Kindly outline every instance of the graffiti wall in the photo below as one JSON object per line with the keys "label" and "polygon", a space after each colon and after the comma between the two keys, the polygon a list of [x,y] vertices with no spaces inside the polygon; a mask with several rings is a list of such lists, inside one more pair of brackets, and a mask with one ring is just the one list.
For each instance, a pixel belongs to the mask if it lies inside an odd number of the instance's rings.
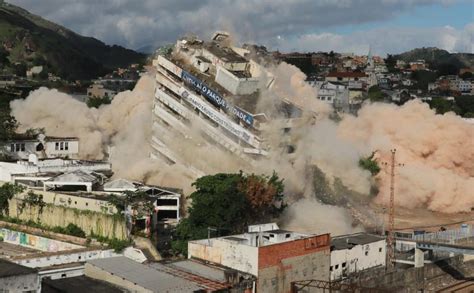
{"label": "graffiti wall", "polygon": [[65,242],[43,237],[30,234],[7,229],[5,228],[0,228],[0,236],[4,242],[23,246],[42,251],[49,252],[56,252],[69,250],[83,248],[82,246],[77,245]]}

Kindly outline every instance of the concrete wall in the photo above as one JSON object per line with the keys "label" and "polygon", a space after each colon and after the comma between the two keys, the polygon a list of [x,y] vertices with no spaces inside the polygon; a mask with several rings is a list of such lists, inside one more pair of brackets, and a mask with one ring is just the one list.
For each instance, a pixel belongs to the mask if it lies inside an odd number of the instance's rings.
{"label": "concrete wall", "polygon": [[121,277],[114,275],[99,268],[89,263],[85,263],[85,275],[91,278],[97,279],[103,281],[125,288],[131,291],[131,292],[135,292],[152,293],[153,291],[147,289],[133,283]]}
{"label": "concrete wall", "polygon": [[123,239],[127,239],[127,231],[124,218],[92,211],[80,211],[82,210],[62,206],[48,205],[43,208],[43,212],[39,215],[37,207],[26,207],[22,213],[18,212],[17,203],[18,205],[17,199],[11,199],[9,207],[9,215],[26,221],[30,220],[35,221],[41,220],[41,224],[52,227],[57,226],[65,227],[70,223],[77,225],[89,235],[93,232],[94,234],[111,238]]}
{"label": "concrete wall", "polygon": [[258,247],[243,245],[232,241],[220,239],[211,239],[209,245],[208,240],[188,241],[188,258],[197,258],[225,266],[257,276],[258,274]]}
{"label": "concrete wall", "polygon": [[[92,197],[87,197],[63,193],[57,192],[38,190],[32,190],[37,194],[41,194],[45,203],[64,207],[90,211],[111,215],[116,213],[117,211],[114,205],[110,204],[107,200],[103,199],[99,199]],[[29,190],[27,190],[24,194],[16,196],[20,201],[26,195]]]}
{"label": "concrete wall", "polygon": [[118,256],[120,255],[116,253],[111,249],[104,250],[96,249],[98,250],[73,251],[55,255],[49,255],[33,257],[27,257],[23,259],[16,259],[11,261],[16,263],[27,267],[36,268],[40,268],[52,266],[56,265],[60,265],[79,262],[83,262],[89,260]]}
{"label": "concrete wall", "polygon": [[43,237],[22,232],[20,232],[4,228],[0,228],[0,235],[4,240],[4,242],[19,245],[46,252],[55,252],[83,248],[82,246]]}
{"label": "concrete wall", "polygon": [[315,236],[308,238],[271,245],[259,247],[258,274],[257,292],[290,292],[291,288],[291,282],[295,281],[315,279],[320,280],[329,280],[330,248],[330,238],[328,233],[323,235]]}
{"label": "concrete wall", "polygon": [[32,274],[8,277],[4,278],[0,278],[0,292],[4,292],[3,289],[7,292],[28,292],[30,291],[39,293],[41,290],[41,286],[40,279],[37,273]]}
{"label": "concrete wall", "polygon": [[386,263],[386,243],[384,239],[379,241],[363,245],[357,245],[349,249],[331,251],[331,280],[336,280],[346,275],[370,268],[380,266],[384,267]]}
{"label": "concrete wall", "polygon": [[233,94],[238,95],[246,95],[251,94],[255,92],[259,89],[259,80],[256,78],[239,78],[234,75],[230,72],[221,66],[217,66],[217,71],[215,80],[222,86]]}

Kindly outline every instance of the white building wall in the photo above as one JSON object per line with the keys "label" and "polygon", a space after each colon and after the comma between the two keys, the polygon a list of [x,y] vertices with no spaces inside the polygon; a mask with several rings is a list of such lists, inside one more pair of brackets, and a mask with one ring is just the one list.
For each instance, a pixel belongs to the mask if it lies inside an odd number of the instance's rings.
{"label": "white building wall", "polygon": [[233,269],[252,274],[253,276],[258,276],[258,247],[240,244],[236,242],[229,241],[221,239],[210,239],[210,246],[208,240],[188,241],[188,258],[195,258],[211,262],[232,268]]}
{"label": "white building wall", "polygon": [[247,95],[251,94],[255,92],[259,89],[259,80],[256,78],[239,78],[234,75],[223,67],[221,66],[217,66],[216,81],[218,83],[226,89],[233,94],[238,95]]}
{"label": "white building wall", "polygon": [[[49,140],[44,143],[39,140],[25,140],[23,141],[13,141],[5,144],[3,147],[5,154],[15,159],[27,160],[30,154],[35,154],[39,157],[44,157],[44,153],[47,158],[66,157],[66,156],[71,157],[78,155],[79,151],[79,140]],[[37,151],[37,146],[42,143],[43,143],[43,149],[42,151]]]}
{"label": "white building wall", "polygon": [[47,267],[55,265],[60,265],[79,262],[83,262],[89,260],[119,256],[123,254],[116,254],[112,248],[108,250],[96,250],[77,252],[68,253],[55,255],[43,256],[22,259],[18,260],[14,260],[15,263],[28,267],[33,268],[40,268]]}
{"label": "white building wall", "polygon": [[331,251],[331,270],[330,272],[331,280],[336,280],[355,272],[379,266],[385,266],[386,262],[386,244],[385,240],[378,241],[363,245],[356,245],[350,249],[336,250]]}

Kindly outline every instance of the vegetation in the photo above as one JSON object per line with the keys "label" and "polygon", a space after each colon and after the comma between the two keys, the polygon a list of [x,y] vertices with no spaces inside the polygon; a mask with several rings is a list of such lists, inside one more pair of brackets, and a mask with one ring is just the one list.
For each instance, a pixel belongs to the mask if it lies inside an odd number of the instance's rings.
{"label": "vegetation", "polygon": [[363,169],[368,170],[373,176],[377,175],[380,171],[381,169],[376,161],[376,160],[373,159],[374,155],[374,153],[373,153],[368,157],[366,157],[360,158],[359,162],[359,166]]}
{"label": "vegetation", "polygon": [[98,97],[90,98],[87,99],[87,106],[90,108],[99,108],[101,105],[106,104],[110,104],[112,100],[111,99],[110,97],[106,96],[105,97],[99,98]]}
{"label": "vegetation", "polygon": [[52,228],[51,230],[56,233],[64,234],[82,238],[84,238],[86,237],[86,233],[78,226],[72,223],[70,223],[65,227],[57,226]]}
{"label": "vegetation", "polygon": [[257,175],[253,174],[247,175],[241,172],[236,174],[220,174],[205,176],[198,179],[192,184],[197,190],[190,195],[191,205],[188,209],[189,217],[179,223],[176,230],[175,240],[171,245],[175,253],[187,254],[187,242],[190,240],[206,238],[210,227],[214,233],[222,236],[237,233],[242,233],[249,224],[259,223],[271,220],[279,216],[286,206],[283,195],[284,187],[283,182],[275,172],[270,176]]}
{"label": "vegetation", "polygon": [[[27,67],[38,65],[44,66],[45,73],[50,72],[67,80],[90,79],[103,75],[118,67],[124,67],[133,63],[144,63],[145,55],[136,52],[119,46],[109,46],[98,40],[93,38],[81,36],[63,27],[47,21],[16,6],[0,2],[0,43],[7,44],[6,50],[0,51],[0,62],[11,65],[9,67],[12,72],[19,71],[23,76]],[[16,68],[11,64],[21,63],[21,68]]]}
{"label": "vegetation", "polygon": [[385,95],[377,85],[373,85],[375,86],[370,87],[368,91],[368,98],[373,102],[383,101],[386,95]]}
{"label": "vegetation", "polygon": [[443,114],[451,111],[463,117],[468,118],[474,118],[474,96],[466,95],[462,95],[455,97],[454,101],[448,100],[444,98],[440,97],[436,97],[429,101],[430,108],[434,109],[437,114]]}
{"label": "vegetation", "polygon": [[46,204],[43,200],[43,195],[39,194],[39,195],[30,190],[25,196],[23,200],[18,204],[18,208],[20,211],[20,213],[22,213],[25,207],[28,206],[30,210],[30,214],[33,207],[37,207],[38,209],[37,221],[40,221],[40,216],[43,212],[43,210],[46,205]]}
{"label": "vegetation", "polygon": [[1,186],[0,187],[0,216],[8,216],[9,212],[9,200],[10,200],[16,195],[22,193],[25,189],[25,187],[16,184],[6,183]]}
{"label": "vegetation", "polygon": [[428,84],[436,81],[437,76],[438,76],[436,72],[425,70],[418,70],[411,73],[411,79],[415,81],[414,86],[412,86],[416,89],[427,90],[428,88]]}

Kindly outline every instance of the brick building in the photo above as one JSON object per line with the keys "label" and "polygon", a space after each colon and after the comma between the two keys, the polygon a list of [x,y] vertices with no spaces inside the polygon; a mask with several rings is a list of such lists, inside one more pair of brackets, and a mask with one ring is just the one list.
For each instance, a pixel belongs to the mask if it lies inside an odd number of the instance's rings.
{"label": "brick building", "polygon": [[329,281],[330,251],[330,234],[316,235],[308,235],[279,229],[275,223],[262,225],[250,226],[248,233],[237,235],[192,241],[188,242],[188,257],[201,260],[220,265],[255,276],[257,280],[255,284],[256,292],[290,292],[291,282],[312,279]]}

